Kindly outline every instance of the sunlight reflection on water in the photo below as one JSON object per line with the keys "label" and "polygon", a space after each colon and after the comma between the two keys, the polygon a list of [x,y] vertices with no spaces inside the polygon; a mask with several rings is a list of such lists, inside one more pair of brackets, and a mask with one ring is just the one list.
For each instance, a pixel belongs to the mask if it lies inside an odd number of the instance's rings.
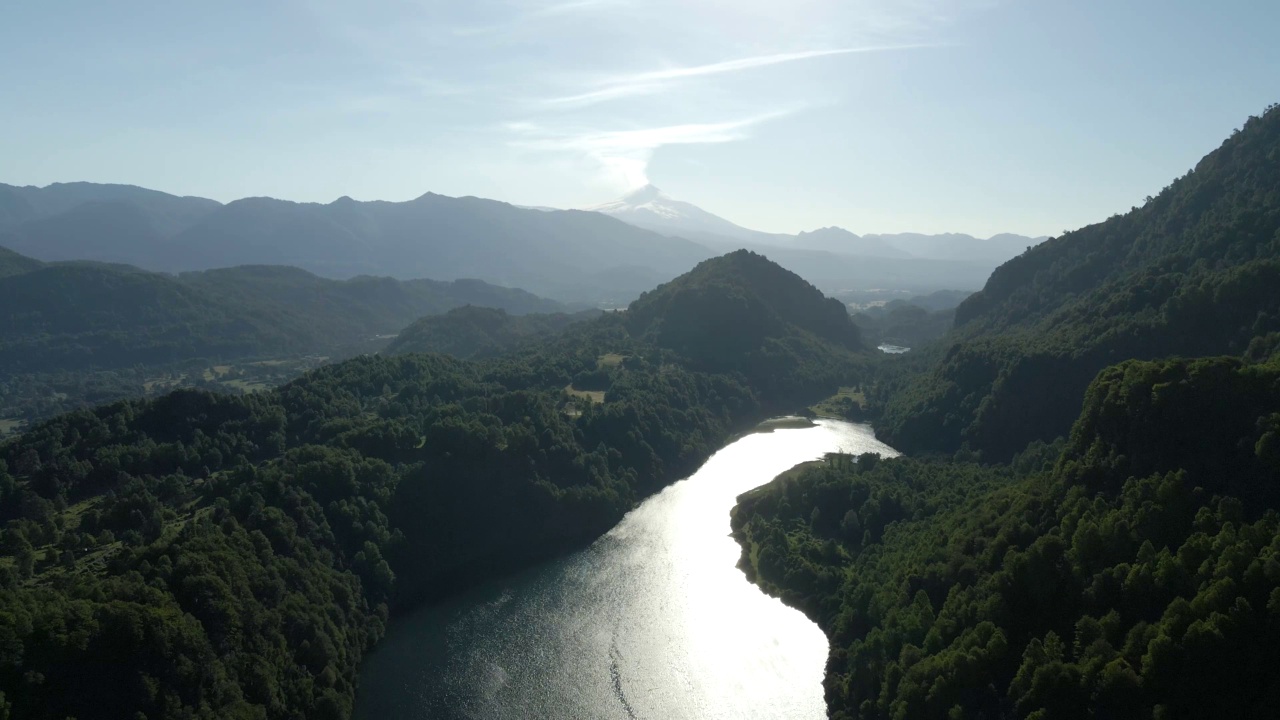
{"label": "sunlight reflection on water", "polygon": [[589,548],[414,613],[393,624],[386,640],[365,661],[356,718],[397,720],[432,718],[581,718],[585,720],[631,720],[635,718],[815,719],[825,717],[821,681],[828,645],[821,631],[800,613],[759,592],[736,567],[740,548],[729,535],[729,512],[739,494],[763,484],[798,463],[835,451],[898,453],[875,439],[867,426],[820,419],[814,427],[748,435],[720,450],[694,474],[644,502]]}

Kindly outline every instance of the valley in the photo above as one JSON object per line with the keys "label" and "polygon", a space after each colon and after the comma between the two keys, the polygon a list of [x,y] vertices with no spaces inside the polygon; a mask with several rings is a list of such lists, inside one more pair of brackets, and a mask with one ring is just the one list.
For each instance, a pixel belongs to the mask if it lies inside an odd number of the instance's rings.
{"label": "valley", "polygon": [[[787,264],[746,248],[702,259],[615,311],[601,311],[478,280],[331,279],[297,268],[254,265],[171,274],[93,260],[46,260],[0,253],[4,431],[0,458],[0,711],[12,717],[282,718],[450,717],[469,712],[632,717],[643,711],[675,717],[742,716],[741,706],[844,718],[1204,717],[1219,711],[1260,718],[1276,703],[1280,548],[1280,411],[1276,148],[1280,145],[1280,109],[1269,108],[1141,208],[1035,245],[997,267],[977,293],[865,289],[836,300]],[[220,207],[185,199],[172,223],[205,222]],[[300,223],[343,208],[287,208]],[[746,584],[746,580],[807,616],[807,622]],[[737,549],[715,526],[727,518]],[[423,203],[452,213],[450,198]],[[692,577],[719,579],[698,591]]]}
{"label": "valley", "polygon": [[724,2],[720,0],[501,0],[494,2],[72,3],[9,3],[0,31],[0,720],[1270,720],[1280,715],[1280,49],[1280,2]]}

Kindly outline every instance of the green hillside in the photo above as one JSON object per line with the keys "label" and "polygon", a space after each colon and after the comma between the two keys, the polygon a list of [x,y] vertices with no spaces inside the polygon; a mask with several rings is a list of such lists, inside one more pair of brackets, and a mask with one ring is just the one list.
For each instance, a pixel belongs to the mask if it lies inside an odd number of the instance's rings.
{"label": "green hillside", "polygon": [[600,314],[600,311],[586,311],[575,314],[534,314],[519,316],[511,315],[502,309],[467,305],[439,315],[421,318],[403,330],[382,352],[389,355],[412,353],[439,353],[461,358],[490,357],[513,349],[522,344],[555,336],[573,324],[586,321]]}
{"label": "green hillside", "polygon": [[31,258],[26,257],[6,248],[0,247],[0,278],[26,273],[40,267],[42,263]]}
{"label": "green hillside", "polygon": [[0,303],[8,312],[0,317],[0,373],[23,373],[165,365],[193,359],[223,360],[303,354],[340,354],[381,347],[378,336],[392,335],[424,315],[437,314],[468,303],[483,303],[515,313],[556,311],[563,306],[517,289],[504,288],[473,280],[441,281],[359,277],[346,281],[324,279],[293,267],[249,266],[173,276],[147,272],[129,266],[87,262],[44,264],[0,248]]}
{"label": "green hillside", "polygon": [[120,367],[138,364],[157,365],[194,357],[225,358],[303,351],[315,344],[315,337],[276,321],[272,313],[241,312],[227,303],[186,286],[172,277],[143,272],[129,267],[86,263],[48,265],[23,274],[0,278],[0,304],[7,312],[0,316],[0,372],[7,373]]}
{"label": "green hillside", "polygon": [[1066,448],[1036,447],[1005,468],[903,459],[839,458],[742,496],[733,521],[748,572],[762,587],[804,610],[833,640],[824,687],[833,718],[1133,718],[1270,717],[1280,696],[1275,670],[1280,658],[1280,363],[1251,365],[1229,358],[1151,362],[1132,361],[1106,370],[1090,387]]}
{"label": "green hillside", "polygon": [[180,275],[180,281],[212,297],[232,301],[254,312],[268,312],[282,317],[291,325],[303,328],[318,339],[318,347],[328,350],[364,342],[380,335],[394,335],[422,316],[440,314],[467,304],[495,308],[519,315],[535,312],[554,312],[564,309],[559,303],[541,298],[522,290],[502,287],[475,280],[435,281],[426,279],[403,281],[382,277],[359,277],[344,281],[322,278],[296,268],[280,266],[242,266]]}
{"label": "green hillside", "polygon": [[1080,409],[1084,388],[1102,368],[1125,359],[1243,353],[1255,337],[1280,330],[1280,162],[1280,108],[1274,107],[1245,126],[1142,208],[1048,241],[998,268],[983,290],[962,303],[956,313],[956,330],[932,350],[933,371],[885,388],[878,398],[885,405],[880,435],[903,451],[951,453],[965,446],[988,459],[1007,459],[1033,440],[1064,435]]}
{"label": "green hillside", "polygon": [[841,302],[828,298],[802,278],[755,253],[743,250],[699,263],[692,271],[647,293],[633,303],[623,319],[631,334],[673,351],[699,369],[742,372],[759,391],[774,397],[788,397],[834,386],[842,373],[848,373],[853,351],[862,350],[859,332]]}
{"label": "green hillside", "polygon": [[271,387],[327,360],[380,350],[397,333],[417,319],[468,304],[487,305],[516,314],[562,311],[563,306],[523,291],[472,280],[439,281],[362,277],[344,281],[325,279],[292,267],[246,266],[172,276],[147,272],[128,266],[89,262],[41,263],[0,247],[0,363],[0,438],[18,430],[18,426],[70,410],[118,400],[154,395],[175,387],[199,387],[236,393]]}

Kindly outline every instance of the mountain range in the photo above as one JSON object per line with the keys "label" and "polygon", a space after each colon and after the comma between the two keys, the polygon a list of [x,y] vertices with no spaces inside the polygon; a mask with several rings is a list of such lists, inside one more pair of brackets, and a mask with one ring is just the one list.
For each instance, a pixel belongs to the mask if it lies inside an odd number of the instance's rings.
{"label": "mountain range", "polygon": [[671,198],[651,183],[617,200],[587,209],[615,217],[631,224],[665,234],[683,237],[715,247],[750,245],[793,250],[823,251],[845,255],[881,258],[910,258],[977,263],[992,263],[992,267],[1020,254],[1046,238],[1001,234],[985,239],[957,233],[934,235],[911,233],[858,235],[839,227],[826,227],[793,235],[760,232],[740,226],[689,203]]}
{"label": "mountain range", "polygon": [[147,270],[174,273],[243,265],[295,265],[324,278],[345,279],[363,275],[388,276],[403,280],[473,278],[558,299],[617,306],[711,256],[741,248],[765,253],[829,293],[852,288],[891,287],[920,293],[949,288],[976,290],[995,266],[1022,251],[1033,239],[977,241],[967,236],[857,236],[834,227],[792,237],[751,231],[648,187],[594,211],[534,209],[473,197],[455,198],[429,193],[408,202],[363,202],[344,197],[327,204],[294,202],[258,197],[223,203],[201,198],[181,197],[139,187],[73,182],[39,188],[0,185],[0,245],[40,261],[90,260],[133,265]]}
{"label": "mountain range", "polygon": [[243,265],[294,265],[324,277],[344,279],[362,275],[391,276],[402,280],[474,278],[562,298],[605,300],[618,293],[623,300],[675,275],[711,254],[697,243],[648,232],[596,213],[573,211],[537,212],[478,198],[451,198],[429,193],[409,202],[360,202],[344,197],[327,204],[297,203],[267,198],[248,198],[225,204],[203,199],[179,197],[131,186],[66,183],[43,188],[0,186],[0,245],[43,261],[86,260],[125,263],[154,271],[177,272]]}

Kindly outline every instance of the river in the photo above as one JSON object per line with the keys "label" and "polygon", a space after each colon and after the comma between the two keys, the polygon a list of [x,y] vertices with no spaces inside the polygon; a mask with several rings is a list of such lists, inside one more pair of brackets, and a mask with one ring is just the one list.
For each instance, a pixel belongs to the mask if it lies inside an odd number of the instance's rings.
{"label": "river", "polygon": [[555,718],[591,720],[706,719],[816,720],[826,716],[821,683],[828,647],[824,634],[802,614],[761,593],[735,566],[741,550],[729,534],[729,513],[739,494],[765,483],[797,464],[834,451],[898,454],[875,439],[868,426],[821,419],[813,427],[789,427],[745,435],[718,451],[696,473],[643,502],[603,537],[584,550],[482,586],[442,604],[426,607],[392,623],[386,639],[365,659],[355,717],[364,720]]}

